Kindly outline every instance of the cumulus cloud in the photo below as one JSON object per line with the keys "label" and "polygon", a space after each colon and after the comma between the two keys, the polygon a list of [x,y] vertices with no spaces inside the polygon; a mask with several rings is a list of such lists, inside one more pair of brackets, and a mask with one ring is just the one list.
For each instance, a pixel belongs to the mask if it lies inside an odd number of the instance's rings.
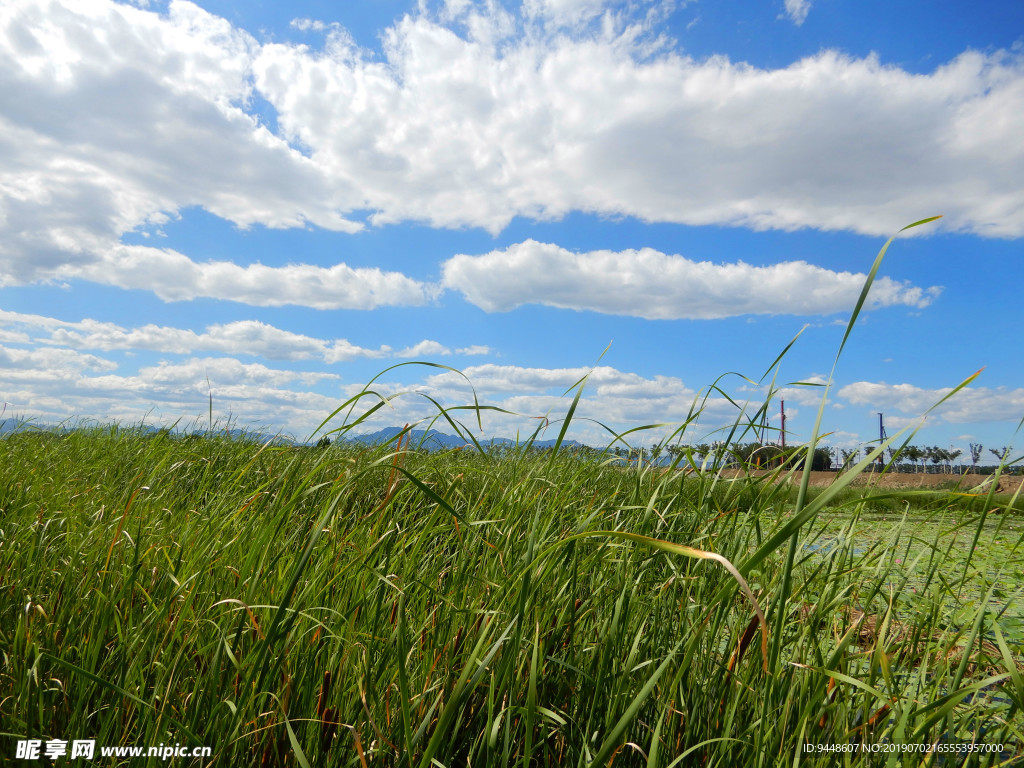
{"label": "cumulus cloud", "polygon": [[[362,358],[406,357],[440,355],[451,355],[451,350],[438,342],[426,339],[396,353],[389,344],[373,348],[362,347],[342,338],[326,339],[290,332],[257,320],[246,320],[210,325],[202,331],[149,324],[132,328],[92,319],[70,322],[44,316],[0,310],[0,342],[17,343],[107,351],[149,350],[168,354],[192,354],[198,352],[215,352],[256,356],[271,360],[293,361],[318,359],[331,364]],[[466,356],[490,354],[490,348],[481,344],[457,349],[455,353]]]}
{"label": "cumulus cloud", "polygon": [[[458,255],[443,263],[443,287],[460,291],[468,301],[488,312],[507,311],[527,303],[653,319],[718,318],[748,314],[783,314],[816,315],[848,310],[855,304],[867,276],[848,272],[835,272],[800,261],[758,267],[741,262],[722,264],[695,261],[650,249],[575,253],[556,245],[529,240],[479,256]],[[901,306],[920,308],[926,306],[940,293],[937,287],[925,289],[883,277],[875,281],[869,301],[870,307]]]}
{"label": "cumulus cloud", "polygon": [[[955,423],[966,423],[1008,421],[1018,422],[1024,414],[1024,388],[989,387],[966,387],[937,409],[934,414],[945,421]],[[921,415],[951,391],[951,387],[930,389],[907,383],[893,384],[878,382],[858,381],[842,387],[837,394],[854,405],[867,406],[872,410],[895,409],[906,414]]]}
{"label": "cumulus cloud", "polygon": [[[454,353],[452,349],[434,340],[424,339],[416,344],[402,349],[394,353],[395,358],[418,358],[440,356],[448,356]],[[455,354],[463,356],[477,356],[491,354],[491,348],[486,345],[472,345],[456,349]]]}
{"label": "cumulus cloud", "polygon": [[116,362],[90,354],[83,354],[73,350],[44,348],[36,349],[23,349],[0,346],[0,368],[6,369],[6,375],[23,380],[27,378],[46,378],[61,377],[86,370],[101,371],[113,370],[117,368]]}
{"label": "cumulus cloud", "polygon": [[367,59],[351,48],[326,54],[284,44],[262,46],[253,66],[256,87],[276,106],[284,135],[311,149],[311,157],[338,178],[360,180],[377,223],[419,219],[436,226],[482,226],[497,232],[515,216],[552,219],[576,210],[698,225],[721,224],[783,229],[810,227],[883,235],[933,210],[948,214],[944,225],[990,235],[1010,236],[1024,232],[1024,195],[1014,181],[1024,169],[1024,150],[996,151],[996,147],[1016,146],[1012,116],[1024,107],[1024,64],[1017,54],[968,52],[926,75],[912,74],[871,57],[857,60],[829,50],[777,70],[760,69],[719,56],[701,62],[667,51],[647,56],[647,40],[627,24],[611,36],[603,27],[589,35],[522,37],[498,45],[463,35],[427,17],[403,18],[385,34],[385,62]]}
{"label": "cumulus cloud", "polygon": [[[381,57],[360,50],[344,29],[326,24],[322,47],[263,42],[189,2],[174,0],[163,13],[107,1],[9,0],[0,7],[0,279],[6,285],[77,275],[98,280],[111,268],[131,270],[133,261],[181,264],[187,279],[161,289],[166,297],[202,295],[193,276],[216,277],[245,302],[301,301],[302,289],[275,300],[266,284],[282,276],[310,288],[322,277],[335,285],[358,269],[295,267],[267,278],[266,268],[238,267],[238,274],[177,255],[125,251],[107,261],[125,233],[151,229],[195,206],[242,227],[317,227],[346,233],[359,230],[367,213],[375,224],[413,220],[439,227],[475,226],[498,232],[516,216],[553,220],[575,210],[654,221],[786,229],[809,227],[884,235],[925,214],[945,212],[944,226],[987,236],[1024,235],[1024,145],[1018,140],[1016,116],[1024,112],[1024,57],[1018,52],[966,52],[926,74],[913,74],[872,57],[856,59],[828,50],[779,69],[760,69],[719,56],[699,61],[674,52],[647,17],[620,10],[571,33],[531,33],[529,18],[589,19],[603,7],[595,0],[530,0],[517,20],[497,4],[451,3],[448,16],[407,15],[384,32]],[[423,301],[422,289],[397,278],[358,275],[389,293],[365,305],[346,296],[345,307]],[[260,118],[261,110],[276,112],[273,130]],[[788,6],[797,19],[810,5],[797,2]],[[316,22],[298,20],[296,30],[317,31]],[[337,306],[320,290],[314,306]]]}
{"label": "cumulus cloud", "polygon": [[866,441],[861,434],[844,430],[836,430],[831,432],[825,440],[825,444],[833,446],[858,446]]}
{"label": "cumulus cloud", "polygon": [[451,350],[438,342],[430,340],[424,340],[414,345],[403,349],[396,353],[396,357],[405,358],[439,356],[447,356],[451,354]]}
{"label": "cumulus cloud", "polygon": [[176,363],[164,361],[131,373],[122,373],[115,362],[67,349],[47,348],[24,350],[0,347],[0,382],[7,418],[30,417],[50,422],[88,414],[94,418],[135,423],[142,421],[168,423],[183,417],[185,425],[200,418],[206,419],[209,397],[213,396],[215,420],[236,419],[235,426],[311,430],[342,401],[338,398],[314,390],[319,386],[336,384],[341,377],[329,372],[280,370],[258,363],[245,363],[230,357],[192,358]]}
{"label": "cumulus cloud", "polygon": [[95,386],[105,386],[109,382],[118,387],[145,387],[154,386],[179,392],[189,387],[206,394],[214,383],[221,387],[236,387],[242,385],[254,385],[280,387],[295,383],[310,386],[324,380],[336,380],[340,378],[337,374],[321,372],[300,372],[270,368],[260,363],[245,363],[233,358],[220,357],[216,358],[192,358],[180,363],[161,361],[158,365],[142,367],[137,376],[127,377],[120,376],[98,377],[92,380]]}
{"label": "cumulus cloud", "polygon": [[341,180],[328,181],[315,163],[268,130],[248,109],[253,96],[251,65],[259,46],[248,34],[188,2],[172,2],[164,15],[101,0],[66,4],[54,1],[5,3],[0,10],[0,88],[6,96],[0,111],[0,272],[8,284],[44,278],[63,267],[93,264],[124,233],[161,222],[190,206],[201,207],[240,226],[296,227],[311,224],[331,230],[354,231],[361,227],[338,212],[362,199]]}
{"label": "cumulus cloud", "polygon": [[330,267],[301,264],[273,267],[257,264],[244,266],[224,261],[196,262],[177,251],[141,246],[117,246],[97,261],[61,271],[64,277],[77,277],[123,288],[149,290],[166,301],[188,300],[203,297],[235,301],[257,306],[297,305],[321,309],[371,309],[381,306],[422,305],[437,294],[435,288],[396,272],[385,272],[377,268],[352,268],[340,263]]}

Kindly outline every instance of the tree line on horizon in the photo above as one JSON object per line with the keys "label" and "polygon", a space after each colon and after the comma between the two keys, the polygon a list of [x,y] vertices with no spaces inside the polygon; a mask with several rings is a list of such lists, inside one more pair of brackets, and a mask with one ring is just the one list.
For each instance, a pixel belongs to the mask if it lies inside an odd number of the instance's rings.
{"label": "tree line on horizon", "polygon": [[[617,446],[610,451],[630,464],[638,462],[658,465],[674,463],[684,463],[707,467],[732,466],[754,469],[775,468],[785,463],[789,466],[803,467],[805,447],[799,445],[784,449],[777,444],[756,442],[732,443],[719,441],[712,443],[657,445],[650,448]],[[1010,447],[989,448],[996,461],[995,465],[980,465],[984,447],[979,443],[969,443],[970,466],[955,463],[965,454],[962,449],[911,445],[893,448],[885,452],[878,463],[889,467],[889,471],[936,473],[954,473],[965,468],[972,473],[991,473],[1000,464],[1009,458]],[[812,471],[840,471],[851,467],[872,450],[871,446],[848,448],[837,446],[821,446],[815,449],[812,461]]]}
{"label": "tree line on horizon", "polygon": [[[582,457],[597,459],[613,455],[625,464],[647,466],[687,465],[706,468],[731,467],[751,469],[770,469],[785,465],[791,468],[803,468],[807,446],[799,444],[785,448],[770,442],[732,442],[720,441],[689,444],[656,444],[650,447],[620,444],[603,449],[572,441],[562,446],[562,451]],[[982,443],[969,443],[970,465],[956,462],[966,455],[962,449],[911,445],[892,447],[876,462],[890,471],[952,474],[965,471],[974,474],[992,474],[997,466],[1010,458],[1010,447],[988,448],[997,463],[988,465],[979,464],[985,452]],[[812,471],[843,471],[853,466],[874,448],[870,445],[847,448],[836,446],[822,445],[814,449]],[[528,453],[549,454],[554,446],[531,444],[525,446],[503,443],[486,445],[487,452],[493,455],[503,455],[525,449]],[[315,447],[324,448],[333,444],[329,437],[321,437]]]}

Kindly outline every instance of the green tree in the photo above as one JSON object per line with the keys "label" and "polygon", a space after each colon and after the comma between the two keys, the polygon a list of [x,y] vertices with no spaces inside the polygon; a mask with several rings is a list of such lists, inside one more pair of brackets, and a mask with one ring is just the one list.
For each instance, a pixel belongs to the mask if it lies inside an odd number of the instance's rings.
{"label": "green tree", "polygon": [[638,466],[643,465],[648,454],[648,449],[641,446],[630,449],[628,453],[630,463],[636,462]]}
{"label": "green tree", "polygon": [[975,474],[977,471],[977,464],[981,455],[983,447],[981,443],[970,443],[969,446],[972,464],[972,470]]}
{"label": "green tree", "polygon": [[952,449],[946,452],[950,472],[951,474],[953,470],[952,466],[953,462],[963,454],[963,451],[960,449]]}
{"label": "green tree", "polygon": [[812,471],[827,471],[831,469],[831,452],[829,448],[825,447],[818,447],[814,449],[812,459]]}
{"label": "green tree", "polygon": [[914,445],[908,445],[903,450],[903,454],[914,466],[916,471],[918,462],[922,462],[925,456],[925,453],[922,448]]}

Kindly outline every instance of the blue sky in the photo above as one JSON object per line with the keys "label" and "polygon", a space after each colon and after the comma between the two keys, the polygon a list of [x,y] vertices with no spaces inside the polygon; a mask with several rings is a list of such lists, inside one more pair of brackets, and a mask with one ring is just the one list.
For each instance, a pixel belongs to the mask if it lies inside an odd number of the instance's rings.
{"label": "blue sky", "polygon": [[[892,433],[916,420],[951,388],[984,366],[981,377],[924,421],[917,444],[1000,447],[1011,444],[1024,407],[1018,327],[1024,228],[1024,7],[1013,3],[898,3],[797,0],[735,3],[577,0],[369,2],[8,2],[0,8],[0,388],[6,417],[164,423],[205,418],[211,393],[217,419],[306,438],[325,416],[389,365],[431,361],[463,370],[482,402],[513,412],[485,416],[483,436],[517,434],[569,408],[562,392],[592,368],[574,436],[601,445],[610,428],[680,422],[722,373],[721,390],[742,401],[765,398],[756,383],[788,341],[803,331],[777,373],[793,442],[808,438],[822,390],[788,383],[825,380],[868,267],[884,241],[907,223],[940,213],[945,218],[897,238],[839,366],[823,422],[831,444],[852,447],[876,437],[878,411]],[[408,364],[386,374],[376,389],[399,396],[372,426],[411,422],[433,413],[424,393],[448,406],[472,401],[464,379],[436,368]],[[736,410],[714,392],[690,441],[708,442]],[[649,444],[665,429],[637,438]]]}

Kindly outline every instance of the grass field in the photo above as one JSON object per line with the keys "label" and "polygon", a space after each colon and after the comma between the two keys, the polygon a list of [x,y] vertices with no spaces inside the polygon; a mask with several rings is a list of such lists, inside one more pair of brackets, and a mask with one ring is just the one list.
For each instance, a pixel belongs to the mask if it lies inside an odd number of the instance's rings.
{"label": "grass field", "polygon": [[[931,764],[1001,764],[1024,751],[1021,605],[1022,525],[1005,500],[902,493],[866,499],[852,490],[809,493],[799,507],[792,489],[760,478],[738,482],[707,474],[617,468],[564,453],[513,452],[497,457],[469,450],[427,454],[394,444],[377,449],[272,447],[212,437],[179,438],[113,429],[10,435],[0,442],[0,721],[12,754],[15,738],[89,738],[106,745],[208,744],[214,753],[203,765],[666,765],[922,764],[922,753],[807,753],[805,745],[1003,745],[1001,752],[934,754]],[[737,575],[768,617],[766,644],[754,605]],[[795,532],[798,543],[790,566],[787,548]],[[737,574],[704,554],[726,558]]]}

